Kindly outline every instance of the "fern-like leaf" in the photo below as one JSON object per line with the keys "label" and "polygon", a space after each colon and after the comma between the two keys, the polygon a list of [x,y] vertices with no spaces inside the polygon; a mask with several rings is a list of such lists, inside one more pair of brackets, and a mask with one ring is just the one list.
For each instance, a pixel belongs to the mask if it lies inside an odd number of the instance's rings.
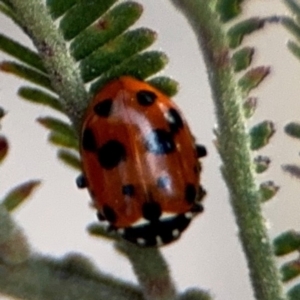
{"label": "fern-like leaf", "polygon": [[6,209],[6,210],[10,212],[14,210],[27,199],[31,196],[35,189],[39,186],[41,182],[37,180],[31,180],[19,185],[13,189],[2,199],[1,204],[2,206],[3,204]]}
{"label": "fern-like leaf", "polygon": [[134,56],[125,61],[121,64],[114,67],[109,70],[102,75],[101,78],[91,85],[90,92],[94,93],[108,82],[113,79],[118,77],[122,74],[125,75],[129,75],[138,79],[143,80],[161,70],[164,68],[168,61],[167,57],[164,53],[157,51],[148,51]]}
{"label": "fern-like leaf", "polygon": [[53,91],[53,90],[49,77],[45,74],[28,67],[22,64],[17,63],[15,62],[5,61],[0,63],[0,70],[4,72],[13,74],[16,76],[43,87],[51,91]]}
{"label": "fern-like leaf", "polygon": [[9,146],[8,148],[8,142],[6,138],[4,136],[0,135],[0,162],[1,164],[7,155],[8,151]]}
{"label": "fern-like leaf", "polygon": [[68,150],[63,149],[59,149],[57,155],[58,157],[65,165],[70,167],[75,170],[80,172],[82,171],[81,166],[81,161],[78,154]]}
{"label": "fern-like leaf", "polygon": [[44,73],[46,72],[45,68],[39,55],[35,52],[15,41],[1,34],[0,35],[0,50],[12,56],[22,62],[33,68],[35,68],[40,71]]}
{"label": "fern-like leaf", "polygon": [[53,117],[41,117],[37,119],[38,122],[46,128],[54,132],[62,135],[69,139],[74,141],[74,144],[77,140],[77,137],[76,132],[75,132],[73,127],[70,124]]}
{"label": "fern-like leaf", "polygon": [[138,53],[151,45],[155,40],[156,36],[155,32],[148,29],[141,28],[132,31],[128,31],[122,35],[118,37],[103,47],[99,48],[90,55],[81,61],[80,64],[81,75],[84,82],[88,82],[94,79],[110,69],[113,66],[121,64],[122,62]]}
{"label": "fern-like leaf", "polygon": [[245,47],[239,50],[234,53],[231,59],[232,65],[233,63],[233,68],[235,72],[239,72],[246,69],[250,66],[254,52],[254,48],[252,47]]}
{"label": "fern-like leaf", "polygon": [[75,60],[77,61],[86,57],[96,50],[123,33],[140,18],[142,11],[142,6],[134,2],[127,1],[126,3],[122,3],[116,6],[110,10],[105,14],[94,24],[93,24],[78,34],[71,43],[70,47],[70,51]]}
{"label": "fern-like leaf", "polygon": [[60,22],[59,26],[63,34],[64,38],[68,41],[76,37],[79,33],[85,29],[95,21],[111,7],[117,0],[96,1],[92,0],[87,0],[83,1],[77,1],[75,5],[74,5],[66,11]]}
{"label": "fern-like leaf", "polygon": [[56,19],[60,17],[76,4],[77,0],[63,0],[65,1],[57,0],[47,0],[46,3],[47,6],[50,12],[53,19]]}
{"label": "fern-like leaf", "polygon": [[29,101],[30,102],[47,106],[52,108],[53,109],[63,113],[64,111],[62,105],[58,98],[42,90],[36,88],[28,87],[21,87],[18,92],[18,95],[25,100]]}
{"label": "fern-like leaf", "polygon": [[245,0],[218,0],[216,5],[216,9],[220,16],[220,18],[222,22],[226,22],[231,20],[237,16],[241,13],[241,3]]}
{"label": "fern-like leaf", "polygon": [[239,87],[241,88],[246,95],[248,95],[250,91],[259,85],[265,77],[269,74],[270,70],[268,67],[260,66],[262,67],[257,67],[249,70],[244,75],[238,82]]}

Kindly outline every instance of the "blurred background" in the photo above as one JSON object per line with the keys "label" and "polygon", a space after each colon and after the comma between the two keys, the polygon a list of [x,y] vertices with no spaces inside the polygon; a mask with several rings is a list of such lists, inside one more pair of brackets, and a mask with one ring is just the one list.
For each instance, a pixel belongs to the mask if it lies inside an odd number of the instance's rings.
{"label": "blurred background", "polygon": [[[208,290],[214,295],[216,300],[249,300],[254,299],[250,286],[246,264],[238,238],[237,229],[229,203],[228,194],[219,170],[220,160],[215,148],[213,130],[216,120],[205,68],[195,37],[185,18],[166,0],[143,0],[144,13],[140,21],[133,27],[142,26],[150,27],[158,32],[158,39],[152,48],[164,51],[170,57],[170,62],[163,74],[172,77],[180,82],[180,91],[174,99],[184,113],[199,143],[206,145],[209,154],[203,161],[202,182],[208,193],[205,202],[205,212],[194,221],[178,242],[162,248],[162,252],[169,265],[172,276],[177,285],[178,289],[182,291],[190,287],[198,287]],[[40,116],[55,115],[49,109],[27,103],[19,99],[16,94],[19,86],[26,83],[12,76],[0,73],[0,106],[4,107],[8,113],[1,123],[1,132],[8,137],[10,144],[9,156],[1,167],[0,178],[0,191],[2,195],[12,187],[29,179],[42,179],[42,185],[30,200],[20,207],[14,214],[15,219],[24,229],[34,250],[56,257],[72,252],[82,253],[92,260],[104,272],[135,282],[135,277],[127,260],[115,251],[111,242],[89,236],[86,230],[86,226],[97,219],[94,210],[89,207],[90,199],[86,190],[77,190],[75,180],[78,174],[65,166],[56,159],[56,149],[47,142],[47,131],[36,123],[35,119]],[[272,163],[268,171],[257,177],[258,182],[273,180],[281,187],[278,193],[270,202],[262,205],[271,238],[289,228],[300,229],[300,182],[282,171],[281,165],[288,163],[300,163],[299,153],[300,143],[284,134],[283,127],[288,121],[300,121],[300,62],[286,49],[286,42],[291,37],[285,29],[278,25],[273,24],[245,39],[244,45],[257,46],[252,66],[266,65],[271,67],[271,74],[251,95],[259,97],[257,112],[249,122],[249,126],[264,120],[275,121],[276,133],[269,144],[258,153],[271,157]],[[280,0],[252,0],[245,4],[243,17],[279,15],[287,14],[287,9]],[[0,27],[2,32],[21,42],[31,45],[29,39],[9,20],[0,14]],[[9,58],[0,53],[0,60]],[[7,300],[12,298],[0,296],[0,300]]]}

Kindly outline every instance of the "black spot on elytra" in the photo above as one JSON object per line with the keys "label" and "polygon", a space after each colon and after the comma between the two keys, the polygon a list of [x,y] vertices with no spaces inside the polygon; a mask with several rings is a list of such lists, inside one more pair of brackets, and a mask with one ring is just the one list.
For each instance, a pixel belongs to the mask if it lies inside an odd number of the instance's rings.
{"label": "black spot on elytra", "polygon": [[142,213],[144,218],[152,222],[158,220],[162,213],[160,205],[156,202],[152,201],[148,202],[145,202],[142,207]]}
{"label": "black spot on elytra", "polygon": [[202,145],[196,144],[197,157],[199,158],[203,157],[207,155],[207,152],[206,148]]}
{"label": "black spot on elytra", "polygon": [[170,185],[170,178],[166,176],[162,176],[158,178],[157,181],[157,186],[160,188],[165,189],[169,187]]}
{"label": "black spot on elytra", "polygon": [[97,103],[94,107],[94,112],[95,112],[97,116],[104,117],[108,117],[110,115],[112,106],[112,99],[109,98]]}
{"label": "black spot on elytra", "polygon": [[106,205],[104,205],[103,208],[103,214],[106,220],[111,223],[115,223],[117,219],[116,213],[115,212],[110,206]]}
{"label": "black spot on elytra", "polygon": [[143,106],[149,106],[153,104],[154,103],[157,96],[154,92],[146,90],[140,90],[136,95],[138,103]]}
{"label": "black spot on elytra", "polygon": [[196,196],[197,192],[195,186],[192,184],[187,184],[185,190],[185,200],[189,203],[194,203],[195,201]]}
{"label": "black spot on elytra", "polygon": [[86,128],[83,133],[82,138],[82,146],[84,150],[89,151],[96,151],[97,147],[96,141],[92,130],[90,128]]}
{"label": "black spot on elytra", "polygon": [[123,185],[122,188],[122,194],[128,196],[133,196],[135,192],[135,189],[133,184],[126,184],[128,185]]}
{"label": "black spot on elytra", "polygon": [[172,134],[162,129],[156,129],[151,132],[151,133],[147,135],[145,143],[146,149],[150,152],[159,155],[171,153],[175,151],[176,147]]}
{"label": "black spot on elytra", "polygon": [[183,129],[183,121],[179,113],[176,109],[172,108],[168,110],[166,114],[166,118],[168,122],[170,129],[170,131],[173,133],[177,133],[182,127]]}
{"label": "black spot on elytra", "polygon": [[116,140],[110,140],[101,147],[98,150],[98,160],[101,166],[102,167],[106,169],[111,169],[115,167],[123,160],[125,160],[126,156],[126,152],[125,148],[123,144]]}

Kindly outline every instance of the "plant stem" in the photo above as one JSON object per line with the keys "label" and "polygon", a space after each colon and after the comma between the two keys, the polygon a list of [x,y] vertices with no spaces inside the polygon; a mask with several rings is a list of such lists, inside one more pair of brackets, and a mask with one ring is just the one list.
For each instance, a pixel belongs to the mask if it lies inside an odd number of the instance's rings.
{"label": "plant stem", "polygon": [[[68,300],[79,300],[83,299],[96,300],[129,300],[145,300],[139,288],[127,283],[118,281],[111,277],[98,273],[93,275],[89,270],[85,271],[87,274],[80,274],[80,266],[63,266],[63,262],[61,263],[54,261],[53,258],[40,256],[33,256],[24,263],[13,267],[9,265],[1,264],[0,275],[0,287],[1,293],[22,299],[49,300],[63,299]],[[90,272],[91,275],[86,275]]]}
{"label": "plant stem", "polygon": [[32,39],[42,58],[49,75],[53,88],[59,95],[67,113],[78,130],[81,123],[82,115],[88,102],[88,95],[74,61],[70,56],[63,38],[54,24],[42,0],[8,0],[13,8],[15,14],[18,18],[18,23],[22,26],[24,30]]}
{"label": "plant stem", "polygon": [[215,1],[199,0],[170,0],[187,18],[195,32],[207,66],[209,80],[215,105],[218,125],[217,134],[217,146],[223,163],[222,172],[230,193],[230,198],[239,230],[239,235],[247,260],[255,296],[258,300],[283,300],[282,287],[278,271],[276,267],[272,250],[264,220],[261,210],[260,195],[256,185],[249,144],[250,144],[242,108],[243,94],[238,88],[229,58],[230,50],[227,45],[226,37],[218,16],[214,9]]}
{"label": "plant stem", "polygon": [[156,248],[142,248],[131,244],[127,242],[122,241],[122,242],[117,243],[117,249],[122,253],[127,256],[131,263],[134,271],[138,279],[141,286],[146,300],[172,300],[176,299],[176,290],[174,285],[170,276],[168,267],[160,251]]}

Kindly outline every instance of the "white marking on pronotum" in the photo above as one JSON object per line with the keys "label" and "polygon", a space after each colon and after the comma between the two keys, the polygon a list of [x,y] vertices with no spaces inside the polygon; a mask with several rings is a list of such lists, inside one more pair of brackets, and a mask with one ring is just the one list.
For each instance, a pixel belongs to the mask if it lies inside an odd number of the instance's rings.
{"label": "white marking on pronotum", "polygon": [[[165,221],[170,220],[177,216],[177,214],[173,213],[169,213],[163,212],[159,219],[160,223],[161,222]],[[131,227],[135,228],[150,224],[149,221],[144,218],[141,218],[137,220],[137,221],[132,224],[131,223]]]}
{"label": "white marking on pronotum", "polygon": [[193,217],[193,213],[191,212],[187,212],[183,215],[188,219],[192,219]]}
{"label": "white marking on pronotum", "polygon": [[179,236],[180,235],[180,231],[178,229],[174,229],[172,232],[173,237],[175,238]]}
{"label": "white marking on pronotum", "polygon": [[137,240],[137,244],[141,245],[145,245],[145,241],[146,243],[145,239],[141,238],[138,238]]}

